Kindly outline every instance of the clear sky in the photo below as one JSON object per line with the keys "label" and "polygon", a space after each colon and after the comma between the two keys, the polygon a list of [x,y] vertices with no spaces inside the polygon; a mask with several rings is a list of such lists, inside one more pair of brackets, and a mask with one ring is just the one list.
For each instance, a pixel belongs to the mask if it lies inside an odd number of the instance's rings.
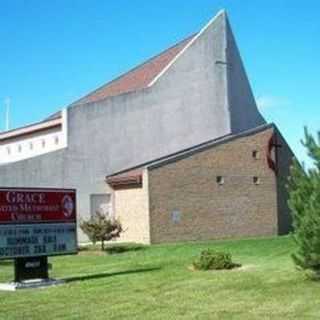
{"label": "clear sky", "polygon": [[7,96],[11,98],[11,128],[37,121],[60,109],[104,83],[192,33],[200,29],[222,8],[226,9],[260,110],[267,120],[273,122],[278,126],[300,160],[305,160],[306,156],[299,141],[303,134],[303,126],[307,125],[314,134],[320,127],[320,1],[242,0],[163,0],[159,1],[141,0],[54,0],[47,1],[34,0],[0,0],[0,130],[5,127],[4,101]]}

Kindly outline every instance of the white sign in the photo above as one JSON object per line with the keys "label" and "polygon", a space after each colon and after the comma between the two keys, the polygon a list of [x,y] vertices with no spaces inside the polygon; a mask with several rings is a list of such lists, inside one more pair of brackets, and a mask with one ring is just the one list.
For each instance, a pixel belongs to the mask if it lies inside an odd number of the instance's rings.
{"label": "white sign", "polygon": [[4,225],[0,225],[0,259],[4,259],[14,257],[43,256],[76,253],[77,251],[77,247],[76,234],[77,232],[75,223],[55,223],[47,224],[39,223],[41,224]]}
{"label": "white sign", "polygon": [[24,188],[0,188],[0,259],[57,255],[68,254],[77,252],[76,208],[76,191],[72,189]]}

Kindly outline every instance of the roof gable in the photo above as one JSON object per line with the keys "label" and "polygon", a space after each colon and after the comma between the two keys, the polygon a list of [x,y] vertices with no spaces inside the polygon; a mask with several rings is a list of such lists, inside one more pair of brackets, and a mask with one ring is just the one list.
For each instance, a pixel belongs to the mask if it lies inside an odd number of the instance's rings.
{"label": "roof gable", "polygon": [[82,104],[96,102],[111,96],[114,96],[148,87],[148,86],[163,70],[189,43],[194,38],[195,34],[194,34],[176,44],[163,52],[117,78],[99,88],[73,103],[74,104]]}

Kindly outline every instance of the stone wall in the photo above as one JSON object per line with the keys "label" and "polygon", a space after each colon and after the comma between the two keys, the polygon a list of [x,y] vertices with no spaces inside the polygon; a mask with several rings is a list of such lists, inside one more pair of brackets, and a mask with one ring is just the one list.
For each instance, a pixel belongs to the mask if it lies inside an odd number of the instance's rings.
{"label": "stone wall", "polygon": [[[278,234],[277,183],[274,172],[269,168],[266,160],[267,146],[274,129],[270,127],[264,131],[249,136],[245,136],[194,154],[190,156],[168,164],[150,170],[149,175],[151,242],[155,243],[188,240],[201,240],[232,237],[265,236]],[[180,222],[172,221],[172,212],[180,214]],[[217,181],[218,176],[223,177],[224,183],[220,185]],[[259,178],[258,185],[253,182],[254,176]],[[256,159],[252,154],[254,150],[258,151]],[[280,198],[286,195],[278,194]],[[282,187],[278,190],[282,193]]]}

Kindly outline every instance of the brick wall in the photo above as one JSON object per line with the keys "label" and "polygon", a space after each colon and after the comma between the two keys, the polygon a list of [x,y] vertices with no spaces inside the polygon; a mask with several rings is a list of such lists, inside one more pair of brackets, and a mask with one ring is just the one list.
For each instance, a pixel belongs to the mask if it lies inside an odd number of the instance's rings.
{"label": "brick wall", "polygon": [[[232,237],[274,235],[278,233],[277,186],[275,174],[267,165],[266,157],[268,141],[273,133],[273,127],[250,136],[242,137],[195,154],[189,157],[149,170],[150,232],[152,243],[167,242],[185,240],[200,240]],[[216,181],[216,176],[222,176],[225,184],[219,185]],[[254,175],[259,178],[260,184],[256,185],[253,181]],[[254,158],[252,154],[253,150],[258,150],[258,159]],[[172,220],[172,212],[176,220],[180,216],[179,223]]]}
{"label": "brick wall", "polygon": [[144,170],[142,187],[127,188],[114,191],[114,205],[116,218],[119,218],[125,231],[122,234],[119,241],[124,242],[150,243],[149,222],[148,193],[148,176],[146,171]]}

